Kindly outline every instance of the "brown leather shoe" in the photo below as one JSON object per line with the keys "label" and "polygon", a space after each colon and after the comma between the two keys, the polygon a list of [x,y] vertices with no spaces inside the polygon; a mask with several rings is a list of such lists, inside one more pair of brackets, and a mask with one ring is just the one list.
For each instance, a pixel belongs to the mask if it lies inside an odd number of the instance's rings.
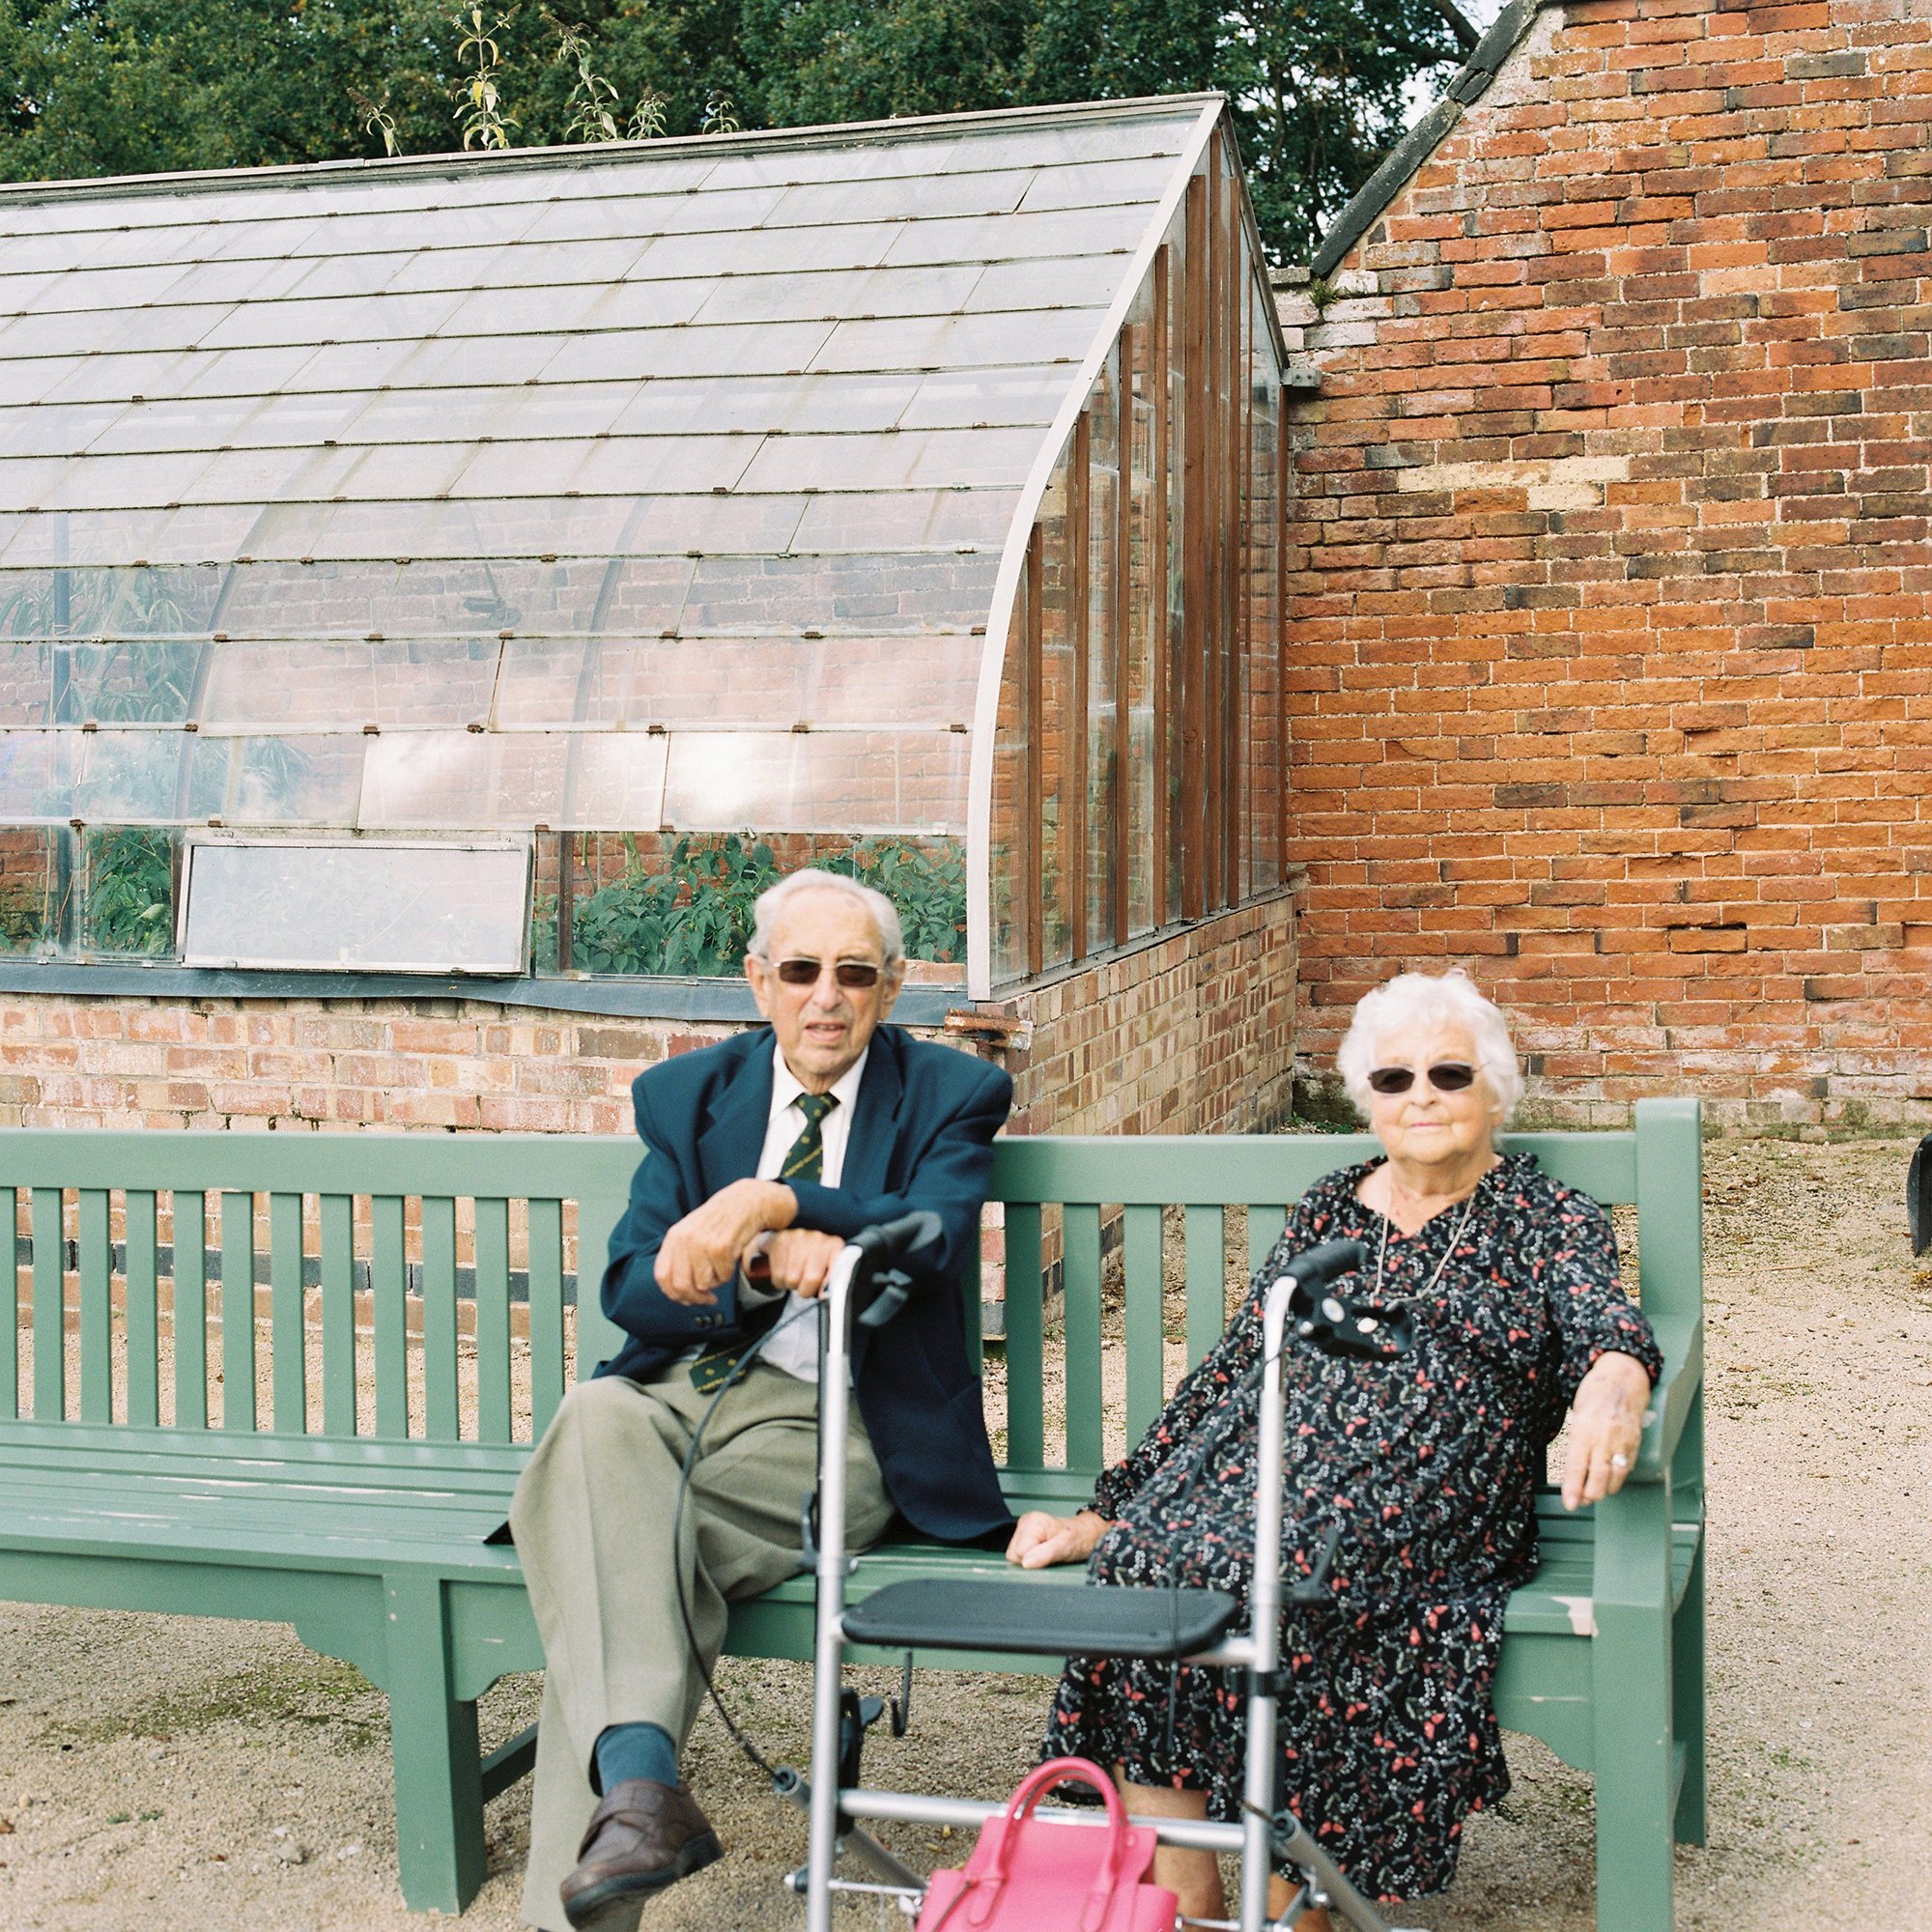
{"label": "brown leather shoe", "polygon": [[579,1863],[560,1886],[560,1898],[569,1923],[580,1931],[635,1926],[642,1901],[652,1893],[720,1859],[723,1850],[709,1823],[686,1787],[635,1778],[620,1780],[603,1798],[581,1843]]}

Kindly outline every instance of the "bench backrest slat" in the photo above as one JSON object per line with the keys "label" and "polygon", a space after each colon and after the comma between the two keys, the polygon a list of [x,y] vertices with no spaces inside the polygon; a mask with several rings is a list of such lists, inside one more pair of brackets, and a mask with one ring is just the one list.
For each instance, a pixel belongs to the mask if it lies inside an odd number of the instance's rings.
{"label": "bench backrest slat", "polygon": [[253,1431],[258,1427],[256,1388],[257,1358],[254,1315],[254,1194],[229,1190],[220,1195],[219,1216],[222,1348],[222,1428],[226,1431]]}
{"label": "bench backrest slat", "polygon": [[371,1231],[372,1331],[376,1409],[375,1434],[384,1436],[401,1436],[409,1434],[409,1400],[405,1198],[381,1194],[371,1199]]}
{"label": "bench backrest slat", "polygon": [[208,1233],[206,1196],[202,1192],[184,1189],[172,1193],[173,1271],[174,1418],[176,1428],[200,1430],[208,1426],[207,1293],[206,1261]]}
{"label": "bench backrest slat", "polygon": [[507,1200],[485,1198],[475,1202],[474,1249],[474,1313],[477,1375],[478,1435],[482,1441],[503,1443],[512,1440],[513,1406],[511,1363],[510,1206]]}
{"label": "bench backrest slat", "polygon": [[270,1346],[272,1381],[271,1411],[273,1429],[286,1433],[302,1433],[306,1430],[307,1389],[302,1258],[304,1196],[278,1191],[269,1195],[270,1223]]}
{"label": "bench backrest slat", "polygon": [[[32,1410],[37,1418],[208,1428],[471,1439],[499,1445],[543,1432],[560,1400],[575,1357],[580,1375],[611,1352],[618,1338],[594,1302],[610,1230],[624,1208],[638,1148],[623,1138],[24,1132],[0,1134],[0,1182],[31,1245]],[[1318,1177],[1378,1151],[1364,1135],[1005,1140],[996,1149],[991,1197],[1003,1212],[1006,1264],[1007,1459],[1014,1470],[1091,1469],[1158,1412],[1180,1362],[1196,1363],[1223,1332],[1230,1300],[1230,1244],[1259,1267],[1298,1195]],[[1701,1297],[1698,1125],[1694,1102],[1641,1102],[1638,1133],[1541,1134],[1505,1143],[1533,1147],[1548,1171],[1611,1205],[1643,1199],[1638,1249],[1644,1304],[1654,1318],[1694,1320]],[[0,1323],[0,1416],[20,1409],[17,1328]],[[1065,1425],[1050,1442],[1046,1389],[1065,1387]],[[267,1321],[257,1322],[257,1250],[266,1235]],[[528,1336],[526,1375],[515,1340],[520,1287]],[[78,1344],[78,1382],[69,1389],[69,1344]],[[210,1322],[221,1321],[218,1360],[211,1361]],[[126,1297],[116,1334],[116,1283]]]}
{"label": "bench backrest slat", "polygon": [[125,1322],[128,1388],[127,1420],[137,1426],[155,1426],[159,1420],[160,1364],[158,1308],[158,1200],[154,1190],[132,1189],[124,1196],[126,1280]]}
{"label": "bench backrest slat", "polygon": [[555,1200],[532,1200],[528,1203],[529,1251],[528,1277],[528,1312],[533,1436],[540,1436],[560,1403],[565,1384],[565,1328],[562,1258],[562,1205]]}
{"label": "bench backrest slat", "polygon": [[459,1350],[456,1277],[456,1202],[447,1196],[433,1196],[421,1200],[422,1278],[425,1433],[431,1439],[452,1440],[460,1435]]}
{"label": "bench backrest slat", "polygon": [[82,1422],[103,1425],[112,1419],[112,1288],[109,1194],[104,1188],[83,1188],[77,1195],[77,1267],[79,1297],[79,1411]]}

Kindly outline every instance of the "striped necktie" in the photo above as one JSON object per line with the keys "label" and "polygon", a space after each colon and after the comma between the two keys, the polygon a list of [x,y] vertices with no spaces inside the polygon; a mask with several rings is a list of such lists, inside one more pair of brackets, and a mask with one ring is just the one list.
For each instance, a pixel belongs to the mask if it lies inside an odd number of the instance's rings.
{"label": "striped necktie", "polygon": [[[698,1393],[710,1393],[722,1386],[750,1347],[772,1327],[785,1304],[781,1298],[777,1298],[740,1312],[740,1333],[709,1346],[689,1362],[692,1384]],[[786,1153],[777,1179],[819,1181],[823,1171],[823,1122],[838,1102],[833,1094],[801,1094],[793,1103],[805,1118],[805,1123]]]}

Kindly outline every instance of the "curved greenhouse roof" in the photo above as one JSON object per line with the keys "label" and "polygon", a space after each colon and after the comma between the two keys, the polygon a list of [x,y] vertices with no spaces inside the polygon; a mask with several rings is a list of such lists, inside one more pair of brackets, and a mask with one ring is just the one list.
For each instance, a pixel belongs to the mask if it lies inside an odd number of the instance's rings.
{"label": "curved greenhouse roof", "polygon": [[[526,845],[534,833],[798,835],[953,841],[984,837],[1008,615],[1048,476],[1221,118],[1218,96],[725,138],[0,189],[0,824],[81,843],[46,862],[65,878],[105,864],[85,839],[107,828],[215,828],[220,838],[459,834]],[[153,952],[54,916],[23,950]],[[459,938],[424,965],[467,964]]]}

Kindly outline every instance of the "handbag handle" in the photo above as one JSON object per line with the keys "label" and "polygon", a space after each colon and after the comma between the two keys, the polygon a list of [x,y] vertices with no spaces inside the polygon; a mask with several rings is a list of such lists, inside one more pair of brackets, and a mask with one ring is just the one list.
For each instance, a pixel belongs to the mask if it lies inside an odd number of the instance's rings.
{"label": "handbag handle", "polygon": [[1101,1796],[1108,1815],[1108,1842],[1080,1921],[1079,1932],[1094,1932],[1103,1923],[1119,1882],[1120,1868],[1129,1849],[1128,1820],[1115,1784],[1100,1766],[1080,1757],[1061,1757],[1039,1764],[1013,1792],[1006,1810],[1007,1830],[1003,1833],[991,1871],[982,1880],[983,1890],[969,1918],[969,1923],[982,1924],[991,1914],[1008,1878],[1007,1867],[1023,1824],[1048,1791],[1061,1783],[1077,1782],[1089,1786]]}

